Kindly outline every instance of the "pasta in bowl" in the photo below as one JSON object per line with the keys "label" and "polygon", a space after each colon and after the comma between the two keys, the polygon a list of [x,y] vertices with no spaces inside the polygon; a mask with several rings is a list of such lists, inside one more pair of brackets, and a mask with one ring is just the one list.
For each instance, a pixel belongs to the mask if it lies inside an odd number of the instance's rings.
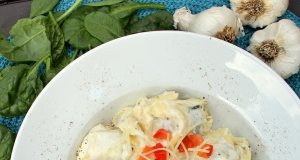
{"label": "pasta in bowl", "polygon": [[206,159],[217,160],[221,159],[236,160],[251,160],[251,152],[249,143],[245,137],[234,137],[229,128],[220,128],[216,130],[210,130],[214,119],[209,115],[205,106],[208,100],[204,99],[192,98],[184,100],[179,100],[179,94],[173,91],[166,91],[161,94],[151,98],[145,97],[137,100],[134,107],[130,106],[122,108],[113,118],[110,125],[99,124],[92,128],[82,142],[80,147],[77,152],[77,160],[107,159],[138,160],[147,160],[156,159],[163,160],[172,159],[176,160],[183,159]]}

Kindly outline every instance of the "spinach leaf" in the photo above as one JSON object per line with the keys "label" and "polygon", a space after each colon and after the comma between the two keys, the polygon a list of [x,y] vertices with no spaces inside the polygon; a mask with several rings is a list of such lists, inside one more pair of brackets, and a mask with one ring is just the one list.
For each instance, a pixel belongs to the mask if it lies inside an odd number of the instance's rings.
{"label": "spinach leaf", "polygon": [[125,30],[125,34],[127,35],[131,34],[131,30],[130,32],[131,28],[131,27],[137,20],[138,22],[138,18],[136,14],[132,14],[130,18],[128,23],[127,24],[124,29]]}
{"label": "spinach leaf", "polygon": [[93,12],[99,12],[108,13],[110,12],[110,8],[105,6],[106,7],[98,7],[84,6],[85,5],[81,6],[68,17],[68,19],[76,18],[80,19],[84,21],[85,17],[89,14]]}
{"label": "spinach leaf", "polygon": [[5,126],[1,124],[0,125],[0,159],[3,160],[10,160],[11,155],[14,143],[16,136],[10,129]]}
{"label": "spinach leaf", "polygon": [[119,23],[120,22],[122,27],[125,28],[129,22],[131,17],[129,16],[121,19],[119,19]]}
{"label": "spinach leaf", "polygon": [[65,48],[65,43],[63,34],[52,13],[53,12],[49,12],[49,18],[47,18],[45,26],[46,26],[47,34],[47,36],[51,43],[51,57],[53,61],[54,61],[60,57],[62,52],[63,52],[64,46]]}
{"label": "spinach leaf", "polygon": [[54,12],[53,15],[54,19],[55,19],[59,26],[63,23],[64,19],[62,19],[62,20],[58,22],[57,19],[61,17],[61,16],[65,13],[61,12],[57,11],[59,12]]}
{"label": "spinach leaf", "polygon": [[22,62],[37,61],[47,53],[49,53],[51,49],[50,48],[51,44],[47,37],[46,31],[46,27],[45,26],[41,24],[43,19],[43,17],[38,17],[35,19],[22,19],[17,22],[12,28],[10,31],[10,35],[13,37],[12,44],[13,49],[7,52],[1,52],[2,55],[8,60],[14,62]]}
{"label": "spinach leaf", "polygon": [[84,21],[86,16],[91,13],[94,12],[101,12],[108,13],[109,11],[108,7],[100,7],[80,6],[77,10],[72,13],[65,21],[62,26],[62,30],[65,38],[65,41],[69,42],[73,47],[81,49],[88,49],[89,44],[93,48],[101,44],[102,44],[102,42],[96,38],[91,35],[86,29],[84,25]]}
{"label": "spinach leaf", "polygon": [[13,51],[14,47],[12,47],[9,43],[9,42],[5,36],[4,35],[0,27],[0,53],[7,53]]}
{"label": "spinach leaf", "polygon": [[[50,43],[51,57],[52,55],[53,60],[56,60],[60,55],[65,45],[64,37],[62,32],[53,15],[52,12],[49,12],[49,17],[42,16],[38,16],[33,19],[34,20],[28,19],[21,20],[20,22],[23,26],[30,25],[34,22],[37,24],[44,26],[46,30],[45,31],[47,37]],[[13,42],[16,40],[14,36]],[[20,28],[15,29],[16,30]],[[30,49],[29,52],[31,51]]]}
{"label": "spinach leaf", "polygon": [[116,38],[118,38],[124,36],[125,34],[122,26],[118,19],[114,17],[104,13],[100,12],[94,12],[87,15],[84,22],[85,26],[85,27],[90,34],[98,39],[103,42],[107,42]]}
{"label": "spinach leaf", "polygon": [[200,105],[195,105],[197,106],[194,106],[190,109],[193,110],[200,108]]}
{"label": "spinach leaf", "polygon": [[73,58],[68,58],[68,53],[65,49],[64,52],[62,54],[57,60],[53,61],[52,62],[50,58],[47,59],[46,64],[46,73],[43,74],[42,79],[44,86],[48,84],[60,71],[74,60],[77,55],[79,50],[77,48],[72,57]]}
{"label": "spinach leaf", "polygon": [[152,31],[157,30],[174,30],[173,24],[174,24],[173,18],[172,14],[166,11],[159,11],[161,12],[156,12],[145,17],[135,22],[130,28],[130,33],[132,34],[142,32]]}
{"label": "spinach leaf", "polygon": [[0,71],[0,115],[5,117],[18,116],[22,115],[26,113],[37,96],[43,88],[43,84],[38,75],[38,69],[40,65],[44,60],[50,56],[50,53],[48,53],[37,62],[32,67],[26,64],[21,64],[14,66],[8,66]]}
{"label": "spinach leaf", "polygon": [[161,4],[142,3],[140,3],[134,2],[128,1],[130,2],[125,2],[121,4],[116,7],[112,8],[110,14],[111,15],[119,19],[121,19],[129,16],[135,11],[139,9],[146,8],[162,9],[166,9],[166,6]]}
{"label": "spinach leaf", "polygon": [[91,6],[99,6],[97,7],[102,6],[107,6],[117,4],[122,2],[125,0],[105,0],[98,2],[94,2],[86,4],[84,5]]}
{"label": "spinach leaf", "polygon": [[32,18],[39,15],[46,13],[52,10],[59,1],[60,0],[33,0],[31,4],[31,7],[30,18]]}

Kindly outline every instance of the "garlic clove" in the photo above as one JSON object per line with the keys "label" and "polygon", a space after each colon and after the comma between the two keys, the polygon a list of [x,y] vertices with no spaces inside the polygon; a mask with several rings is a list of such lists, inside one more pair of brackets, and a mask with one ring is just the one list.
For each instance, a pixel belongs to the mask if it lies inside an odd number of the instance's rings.
{"label": "garlic clove", "polygon": [[274,6],[273,6],[275,11],[276,11],[278,12],[274,12],[274,15],[278,17],[282,16],[286,11],[288,7],[289,3],[289,0],[273,0]]}
{"label": "garlic clove", "polygon": [[[281,61],[279,62],[276,62],[270,63],[270,67],[280,75],[283,79],[287,79],[288,78],[294,74],[296,74],[299,70],[300,65],[294,65],[295,61],[296,60],[291,57],[290,58],[286,58],[281,60],[278,59],[278,61]],[[280,62],[282,63],[282,65],[278,65],[277,63],[281,63]],[[284,63],[284,66],[283,64]]]}
{"label": "garlic clove", "polygon": [[214,37],[224,40],[228,42],[233,43],[236,38],[241,35],[244,35],[243,31],[243,27],[241,22],[233,11],[224,6],[220,7],[213,7],[209,9],[203,11],[195,15],[191,14],[191,12],[185,7],[176,10],[173,16],[174,20],[174,27],[184,31],[187,31],[197,33]]}
{"label": "garlic clove", "polygon": [[247,50],[267,64],[276,72],[283,78],[285,79],[298,72],[300,65],[300,29],[292,21],[287,19],[283,19],[276,23],[273,23],[269,25],[264,29],[255,32],[250,39],[250,44],[247,48]]}
{"label": "garlic clove", "polygon": [[177,29],[184,30],[184,31],[188,30],[188,28],[190,24],[190,22],[193,22],[195,17],[191,12],[191,11],[186,8],[187,7],[183,7],[181,8],[176,10],[173,16],[174,22],[174,28]]}
{"label": "garlic clove", "polygon": [[288,5],[289,0],[230,0],[231,8],[233,11],[237,13],[243,24],[244,25],[248,25],[254,28],[260,27],[261,28],[270,24],[276,21],[278,17],[282,15],[286,12]]}

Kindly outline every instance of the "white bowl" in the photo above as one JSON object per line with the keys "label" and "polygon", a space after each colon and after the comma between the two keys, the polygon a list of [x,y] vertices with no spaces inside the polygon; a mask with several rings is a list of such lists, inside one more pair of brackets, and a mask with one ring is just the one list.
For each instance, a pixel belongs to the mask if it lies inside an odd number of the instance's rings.
{"label": "white bowl", "polygon": [[270,159],[299,159],[300,155],[300,103],[298,98],[288,85],[274,72],[265,64],[247,52],[233,45],[214,38],[191,33],[176,31],[157,31],[137,34],[120,38],[104,44],[88,52],[69,65],[54,78],[39,95],[27,114],[20,129],[13,149],[12,160],[71,159],[76,159],[76,151],[87,132],[95,125],[99,123],[108,123],[117,111],[122,107],[133,104],[139,97],[156,95],[166,90],[174,90],[180,93],[181,98],[194,97],[204,97],[208,98],[207,108],[214,119],[214,129],[223,126],[229,127],[235,136],[243,136],[249,140],[253,153],[253,160]]}

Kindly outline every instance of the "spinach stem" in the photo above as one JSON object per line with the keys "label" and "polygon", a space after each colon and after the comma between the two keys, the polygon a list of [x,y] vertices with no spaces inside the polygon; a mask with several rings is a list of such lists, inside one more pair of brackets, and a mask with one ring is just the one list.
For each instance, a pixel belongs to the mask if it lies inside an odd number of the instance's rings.
{"label": "spinach stem", "polygon": [[83,56],[83,51],[81,49],[78,55],[79,58],[82,54]]}
{"label": "spinach stem", "polygon": [[71,62],[74,60],[79,52],[79,49],[77,47],[73,54],[70,60],[71,60]]}
{"label": "spinach stem", "polygon": [[58,25],[57,22],[54,17],[53,13],[50,11],[49,14],[50,19],[56,24],[54,25]]}
{"label": "spinach stem", "polygon": [[89,50],[93,49],[91,48],[91,44],[89,44],[88,47]]}
{"label": "spinach stem", "polygon": [[45,60],[46,68],[46,74],[48,72],[51,67],[51,58],[49,57]]}
{"label": "spinach stem", "polygon": [[128,16],[138,9],[147,9],[145,8],[160,9],[165,10],[166,8],[166,6],[162,4],[156,4],[142,3],[134,2],[133,4],[126,6],[121,6],[116,8],[112,10],[109,14],[116,17],[117,18],[126,18],[124,17]]}
{"label": "spinach stem", "polygon": [[48,58],[49,58],[50,54],[50,52],[46,54],[41,58],[41,59],[34,64],[28,73],[27,77],[25,78],[27,79],[34,73],[38,70],[39,66]]}
{"label": "spinach stem", "polygon": [[83,0],[76,0],[74,4],[65,12],[59,17],[55,20],[58,22],[59,22],[63,20],[73,12],[73,10],[74,10],[79,6],[82,1]]}

